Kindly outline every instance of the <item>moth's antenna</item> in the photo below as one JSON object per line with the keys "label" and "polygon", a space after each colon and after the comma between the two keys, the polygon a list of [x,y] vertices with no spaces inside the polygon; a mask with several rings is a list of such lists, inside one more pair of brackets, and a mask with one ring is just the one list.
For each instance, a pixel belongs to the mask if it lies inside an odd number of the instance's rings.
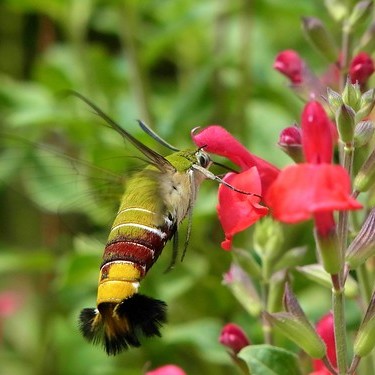
{"label": "moth's antenna", "polygon": [[180,151],[179,149],[170,144],[162,138],[155,132],[145,123],[141,120],[138,119],[137,121],[139,125],[144,132],[150,136],[159,143],[164,146],[174,151]]}

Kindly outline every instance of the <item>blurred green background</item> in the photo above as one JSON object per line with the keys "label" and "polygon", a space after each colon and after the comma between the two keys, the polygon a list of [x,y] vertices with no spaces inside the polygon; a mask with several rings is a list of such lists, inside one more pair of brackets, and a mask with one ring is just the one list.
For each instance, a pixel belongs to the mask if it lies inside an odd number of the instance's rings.
{"label": "blurred green background", "polygon": [[[98,271],[105,241],[116,204],[118,180],[107,169],[125,177],[140,164],[130,156],[139,154],[115,133],[100,125],[101,121],[76,98],[68,98],[62,94],[65,89],[73,89],[88,97],[136,137],[165,155],[169,152],[141,132],[134,119],[142,119],[177,148],[191,147],[190,129],[217,123],[227,128],[255,153],[281,167],[289,161],[276,146],[279,130],[298,120],[302,105],[287,88],[285,79],[272,69],[273,60],[279,51],[290,48],[298,50],[318,72],[324,70],[324,63],[306,44],[300,28],[300,16],[307,15],[320,16],[331,26],[322,1],[176,0],[3,0],[0,4],[0,125],[1,129],[0,186],[0,362],[0,375],[37,374],[141,374],[147,369],[170,363],[178,364],[189,374],[236,374],[225,349],[217,342],[221,327],[228,321],[240,322],[255,344],[262,341],[260,327],[249,318],[221,282],[223,273],[230,267],[231,255],[219,248],[223,236],[215,213],[217,184],[210,182],[203,184],[194,212],[192,236],[186,259],[167,274],[163,273],[169,263],[172,249],[169,245],[142,285],[142,293],[167,301],[169,308],[169,322],[163,330],[163,337],[146,340],[141,348],[131,350],[114,358],[106,356],[101,348],[88,345],[78,333],[77,317],[81,308],[94,306]],[[317,316],[329,307],[329,294],[319,305],[311,307]],[[250,248],[249,235],[241,238],[243,246]],[[40,143],[52,145],[55,151],[50,152]],[[314,291],[308,290],[304,297],[308,299]],[[183,240],[184,226],[180,235]]]}

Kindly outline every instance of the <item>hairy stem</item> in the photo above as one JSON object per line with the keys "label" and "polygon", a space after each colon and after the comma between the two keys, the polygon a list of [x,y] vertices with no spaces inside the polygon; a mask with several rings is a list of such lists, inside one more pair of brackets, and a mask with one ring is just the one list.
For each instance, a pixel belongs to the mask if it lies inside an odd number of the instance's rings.
{"label": "hairy stem", "polygon": [[336,345],[336,351],[338,370],[338,375],[345,375],[347,370],[347,359],[346,336],[345,311],[344,286],[343,288],[341,279],[339,275],[332,275],[332,285],[334,286],[332,292],[332,300],[334,319],[334,330]]}
{"label": "hairy stem", "polygon": [[[273,341],[272,332],[272,328],[268,320],[263,316],[262,317],[262,327],[264,339],[264,343],[272,345]],[[269,288],[269,284],[268,281],[263,281],[261,285],[261,289],[262,301],[263,309],[266,310],[268,305]]]}

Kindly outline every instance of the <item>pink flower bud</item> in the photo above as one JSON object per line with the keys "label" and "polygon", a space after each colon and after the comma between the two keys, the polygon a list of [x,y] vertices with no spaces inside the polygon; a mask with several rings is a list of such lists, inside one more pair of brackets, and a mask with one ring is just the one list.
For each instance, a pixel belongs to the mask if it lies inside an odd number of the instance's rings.
{"label": "pink flower bud", "polygon": [[148,375],[186,375],[186,374],[182,369],[177,366],[173,365],[166,365],[151,371],[149,371],[145,374]]}
{"label": "pink flower bud", "polygon": [[349,73],[351,80],[353,84],[357,82],[361,85],[365,84],[374,71],[374,64],[372,59],[366,52],[361,52],[355,56],[352,60],[350,64]]}
{"label": "pink flower bud", "polygon": [[21,296],[15,292],[11,291],[5,291],[0,293],[0,318],[2,317],[6,317],[10,316],[15,313],[16,310],[20,307],[21,303]]}
{"label": "pink flower bud", "polygon": [[295,145],[301,145],[301,129],[295,125],[286,128],[282,130],[280,134],[279,141],[279,145],[288,145],[286,146]]}
{"label": "pink flower bud", "polygon": [[297,125],[293,125],[295,126],[288,127],[282,130],[280,134],[278,144],[281,149],[285,152],[297,163],[301,162],[303,161],[302,148],[301,129]]}
{"label": "pink flower bud", "polygon": [[302,81],[302,75],[304,63],[298,53],[293,50],[286,50],[279,53],[276,58],[273,67],[288,78],[290,79],[291,83],[296,84],[300,84]]}
{"label": "pink flower bud", "polygon": [[232,323],[228,323],[228,324],[224,326],[222,330],[219,338],[219,342],[223,345],[233,350],[236,355],[243,347],[250,345],[250,342],[245,332],[237,325]]}

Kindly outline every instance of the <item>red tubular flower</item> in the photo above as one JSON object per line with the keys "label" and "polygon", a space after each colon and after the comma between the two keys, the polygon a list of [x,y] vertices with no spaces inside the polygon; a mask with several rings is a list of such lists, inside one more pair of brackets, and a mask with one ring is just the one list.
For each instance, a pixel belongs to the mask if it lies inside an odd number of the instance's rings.
{"label": "red tubular flower", "polygon": [[[354,199],[350,196],[350,179],[345,169],[340,166],[328,164],[300,164],[287,167],[281,172],[276,180],[269,189],[266,198],[266,203],[273,209],[273,215],[277,220],[288,223],[295,223],[313,218],[315,214],[324,213],[329,213],[335,210],[349,210],[360,209],[362,206]],[[324,225],[331,225],[325,216],[324,221]]]}
{"label": "red tubular flower", "polygon": [[365,84],[374,71],[374,64],[372,59],[366,52],[361,52],[355,56],[352,60],[350,64],[349,73],[351,80],[352,84],[358,82],[361,86]]}
{"label": "red tubular flower", "polygon": [[[332,313],[330,312],[324,316],[320,319],[316,326],[316,330],[325,343],[327,348],[327,356],[333,367],[337,367],[337,362],[335,346],[334,327],[334,322]],[[319,360],[313,360],[313,366],[314,372],[309,375],[330,375],[331,373],[324,365],[323,361]]]}
{"label": "red tubular flower", "polygon": [[[225,234],[225,240],[221,245],[224,250],[231,250],[232,241],[234,234],[239,233],[254,223],[269,212],[267,208],[259,204],[260,198],[254,195],[250,195],[240,194],[229,188],[224,186],[220,186],[218,198],[219,202],[217,209],[219,218]],[[224,179],[225,181],[239,189],[257,194],[261,194],[261,181],[256,167],[252,167],[246,171],[239,174],[231,173],[227,174]]]}
{"label": "red tubular flower", "polygon": [[292,50],[284,50],[278,54],[275,60],[273,67],[288,78],[289,78],[292,84],[298,84],[302,83],[302,79],[304,63],[300,56],[296,51]]}
{"label": "red tubular flower", "polygon": [[[299,164],[285,168],[281,171],[271,164],[252,154],[222,127],[218,126],[211,126],[192,136],[195,143],[200,147],[204,146],[206,151],[228,158],[242,169],[243,173],[227,175],[226,181],[241,190],[262,196],[265,202],[272,210],[273,215],[279,222],[294,223],[314,218],[317,234],[323,236],[331,234],[334,230],[335,226],[333,211],[338,210],[354,210],[362,207],[357,201],[350,196],[350,180],[349,176],[344,168],[330,164],[332,159],[334,139],[332,125],[321,104],[315,101],[311,101],[305,106],[302,116],[302,144],[307,164]],[[259,204],[260,199],[256,196],[237,193],[224,186],[220,186],[218,210],[220,220],[224,230],[226,239],[222,244],[223,249],[230,250],[234,234],[242,231],[267,214],[267,208]]]}
{"label": "red tubular flower", "polygon": [[333,140],[330,120],[329,119],[322,105],[316,101],[311,101],[305,105],[302,115],[301,127],[302,129],[302,144],[306,162],[315,164],[322,163],[331,163],[333,152]]}
{"label": "red tubular flower", "polygon": [[233,323],[229,323],[224,326],[222,330],[219,338],[219,342],[223,345],[229,348],[236,354],[244,347],[250,345],[250,341],[245,333],[242,328],[237,325]]}
{"label": "red tubular flower", "polygon": [[255,166],[257,169],[261,180],[262,194],[264,194],[270,184],[272,183],[279,173],[279,169],[266,161],[249,152],[243,145],[226,130],[222,127],[217,125],[212,125],[202,130],[198,133],[193,129],[192,136],[193,140],[198,147],[204,147],[205,151],[222,156],[227,158],[240,167],[242,171],[243,171]]}
{"label": "red tubular flower", "polygon": [[[214,125],[208,127],[197,133],[193,131],[192,136],[195,143],[200,147],[205,147],[205,151],[222,156],[226,157],[239,166],[243,172],[238,174],[229,173],[225,178],[225,181],[241,190],[259,195],[264,195],[268,188],[276,178],[280,171],[276,167],[262,159],[252,154],[238,141],[228,132],[224,128]],[[219,191],[219,196],[218,213],[226,238],[222,243],[222,247],[226,250],[231,250],[233,236],[253,224],[268,212],[267,208],[259,204],[260,198],[254,195],[249,195],[237,193],[225,186],[220,186]]]}
{"label": "red tubular flower", "polygon": [[145,374],[147,375],[186,375],[186,373],[179,367],[175,365],[166,365],[151,371],[149,371]]}

